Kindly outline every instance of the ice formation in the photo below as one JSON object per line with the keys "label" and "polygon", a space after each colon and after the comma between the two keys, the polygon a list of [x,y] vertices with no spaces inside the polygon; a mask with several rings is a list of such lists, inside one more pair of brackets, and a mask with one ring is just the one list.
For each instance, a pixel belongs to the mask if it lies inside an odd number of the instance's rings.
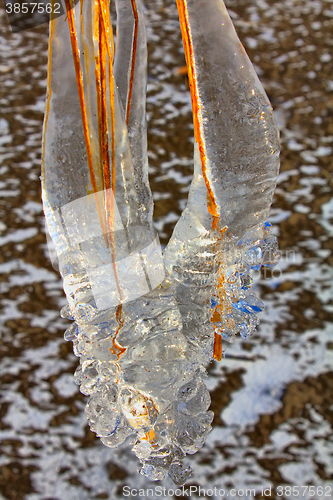
{"label": "ice formation", "polygon": [[151,191],[149,187],[145,111],[147,49],[143,8],[139,0],[116,0],[117,20],[117,42],[114,46],[108,1],[104,0],[81,0],[75,7],[71,0],[66,0],[68,23],[61,17],[50,21],[48,88],[44,127],[42,181],[43,204],[49,232],[55,245],[68,304],[62,311],[62,316],[74,320],[64,339],[73,341],[74,352],[81,360],[74,377],[82,393],[89,396],[86,413],[90,427],[107,447],[115,447],[131,435],[134,440],[133,450],[142,464],[141,473],[153,480],[163,479],[168,473],[175,484],[183,485],[191,470],[182,462],[186,454],[194,454],[203,444],[211,426],[210,395],[204,383],[205,365],[214,357],[220,361],[222,354],[222,338],[232,343],[237,332],[244,338],[252,334],[258,322],[257,315],[263,308],[262,302],[251,293],[251,269],[274,265],[278,258],[276,238],[270,234],[270,224],[266,222],[278,171],[278,134],[271,106],[233,27],[222,0],[177,0],[191,90],[195,131],[194,175],[187,204],[163,256],[153,227]]}

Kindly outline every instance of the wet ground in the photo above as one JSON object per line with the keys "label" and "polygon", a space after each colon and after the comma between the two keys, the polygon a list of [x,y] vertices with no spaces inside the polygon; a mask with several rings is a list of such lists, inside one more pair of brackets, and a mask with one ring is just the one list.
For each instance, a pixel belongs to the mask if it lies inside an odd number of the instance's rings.
{"label": "wet ground", "polygon": [[[273,104],[281,131],[282,147],[282,164],[270,219],[279,238],[283,258],[272,276],[256,276],[256,291],[266,303],[259,330],[253,338],[228,346],[226,359],[210,366],[207,384],[212,394],[212,408],[216,415],[213,429],[203,449],[189,459],[194,472],[187,486],[225,489],[229,496],[231,489],[256,488],[256,498],[264,498],[261,487],[272,487],[271,498],[332,498],[333,446],[332,440],[333,394],[332,262],[333,202],[332,196],[333,106],[332,52],[333,0],[228,0],[227,5],[235,25]],[[84,412],[85,399],[73,382],[73,374],[78,362],[62,336],[67,324],[57,313],[65,302],[59,278],[48,259],[40,194],[40,159],[42,124],[46,83],[47,25],[13,35],[2,7],[0,13],[0,291],[1,318],[0,411],[0,500],[86,500],[124,498],[123,486],[147,488],[153,485],[136,472],[138,463],[128,447],[124,446],[115,451],[105,448],[88,428]],[[177,219],[185,206],[192,169],[193,132],[189,91],[182,67],[184,60],[175,1],[147,0],[150,50],[148,98],[150,177],[155,200],[155,220],[162,242],[166,243]],[[281,496],[278,485],[317,487],[292,494],[287,488]],[[245,498],[245,492],[238,491],[234,498]],[[161,486],[172,487],[166,480]]]}

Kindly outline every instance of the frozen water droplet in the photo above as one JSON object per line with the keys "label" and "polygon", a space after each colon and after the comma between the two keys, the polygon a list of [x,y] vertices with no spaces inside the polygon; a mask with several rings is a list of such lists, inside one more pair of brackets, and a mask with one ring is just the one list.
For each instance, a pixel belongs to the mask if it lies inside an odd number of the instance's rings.
{"label": "frozen water droplet", "polygon": [[78,327],[76,323],[74,323],[65,331],[64,335],[64,339],[67,341],[74,341],[77,337],[79,333],[79,331]]}
{"label": "frozen water droplet", "polygon": [[80,323],[90,322],[96,315],[97,313],[97,309],[89,304],[82,303],[80,303],[76,305],[74,312],[75,319]]}
{"label": "frozen water droplet", "polygon": [[69,305],[65,305],[60,311],[60,316],[65,319],[73,320],[74,319],[70,308]]}
{"label": "frozen water droplet", "polygon": [[166,476],[168,471],[161,467],[157,467],[151,464],[144,464],[140,471],[140,474],[144,476],[153,481],[163,480]]}
{"label": "frozen water droplet", "polygon": [[169,476],[174,483],[178,486],[183,486],[191,475],[192,471],[190,467],[186,467],[181,461],[174,461],[171,465],[169,469]]}
{"label": "frozen water droplet", "polygon": [[110,411],[102,411],[98,417],[94,425],[91,426],[91,429],[95,432],[97,436],[102,437],[106,437],[110,436],[116,432],[120,423],[120,412],[114,408]]}
{"label": "frozen water droplet", "polygon": [[264,238],[261,243],[263,254],[262,262],[264,266],[272,267],[278,264],[281,256],[278,246],[278,241],[276,236],[269,236]]}
{"label": "frozen water droplet", "polygon": [[191,380],[191,381],[184,385],[179,389],[177,397],[180,401],[184,402],[189,400],[190,399],[196,394],[197,390],[197,385],[194,380]]}
{"label": "frozen water droplet", "polygon": [[74,338],[73,341],[73,351],[75,355],[75,356],[79,357],[83,355],[83,354],[86,350],[87,346],[87,344],[86,340],[84,336],[80,334],[78,334],[77,338]]}
{"label": "frozen water droplet", "polygon": [[246,273],[241,276],[241,288],[244,290],[250,289],[253,283],[253,278],[249,275],[251,274]]}
{"label": "frozen water droplet", "polygon": [[255,245],[246,252],[244,257],[246,262],[252,269],[259,270],[262,264],[262,249],[259,245]]}
{"label": "frozen water droplet", "polygon": [[195,394],[192,398],[185,402],[181,402],[178,406],[178,411],[183,414],[190,415],[195,415],[199,413],[208,409],[210,405],[211,401],[210,395],[208,390],[205,384],[201,383],[198,388],[197,392]]}
{"label": "frozen water droplet", "polygon": [[264,303],[252,294],[250,294],[243,299],[236,302],[235,301],[234,307],[244,313],[251,314],[257,313],[261,312],[264,308]]}
{"label": "frozen water droplet", "polygon": [[133,431],[127,424],[124,418],[120,417],[120,421],[116,429],[111,435],[104,437],[101,438],[102,443],[106,446],[112,448],[116,447],[125,441],[127,437],[131,435]]}
{"label": "frozen water droplet", "polygon": [[80,385],[82,383],[83,379],[82,368],[80,364],[75,371],[74,376],[74,381],[76,385]]}
{"label": "frozen water droplet", "polygon": [[151,454],[152,450],[151,444],[147,441],[140,441],[134,445],[132,449],[133,451],[140,460],[147,460]]}

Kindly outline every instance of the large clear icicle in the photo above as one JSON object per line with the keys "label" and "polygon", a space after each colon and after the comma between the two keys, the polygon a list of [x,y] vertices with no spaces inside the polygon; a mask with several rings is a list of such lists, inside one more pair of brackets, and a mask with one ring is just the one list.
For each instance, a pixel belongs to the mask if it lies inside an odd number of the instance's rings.
{"label": "large clear icicle", "polygon": [[[49,58],[49,77],[47,105],[44,128],[42,184],[43,200],[49,231],[57,249],[61,274],[64,279],[64,288],[75,317],[80,318],[84,314],[97,314],[99,310],[130,300],[154,287],[154,277],[147,275],[145,258],[153,258],[154,250],[159,254],[159,245],[152,227],[144,226],[140,220],[134,173],[125,121],[113,75],[113,50],[111,25],[107,4],[97,0],[81,2],[68,12],[70,29],[61,17],[51,22]],[[137,289],[132,286],[136,281]]]}
{"label": "large clear icicle", "polygon": [[[106,446],[115,447],[129,436],[135,436],[134,451],[142,463],[141,473],[153,480],[161,479],[168,474],[176,484],[183,484],[191,472],[182,462],[187,453],[193,453],[202,446],[209,430],[213,415],[208,410],[210,400],[208,391],[202,381],[204,374],[202,365],[208,362],[212,351],[212,336],[209,330],[209,295],[189,297],[173,280],[164,280],[163,263],[159,245],[151,226],[151,195],[141,198],[147,215],[139,218],[140,192],[132,163],[137,158],[137,172],[146,173],[146,141],[144,124],[144,101],[145,77],[143,73],[134,78],[131,107],[129,125],[142,138],[141,151],[136,150],[134,135],[128,142],[126,122],[126,103],[122,102],[128,80],[121,81],[122,72],[131,67],[125,34],[133,24],[133,17],[123,18],[118,2],[118,57],[124,56],[124,68],[116,67],[116,76],[120,92],[120,100],[113,75],[113,42],[107,2],[103,0],[83,0],[73,10],[68,0],[68,23],[58,19],[51,22],[48,81],[48,94],[44,128],[42,185],[44,208],[49,230],[57,250],[69,306],[63,309],[62,316],[76,320],[65,333],[65,339],[73,341],[75,354],[80,357],[80,365],[76,371],[75,379],[83,393],[90,396],[86,411],[89,424]],[[143,30],[138,36],[138,57],[145,69],[146,50],[142,46],[145,36]],[[198,334],[193,337],[192,324],[197,324]],[[206,303],[206,313],[202,311],[202,303]],[[191,304],[183,303],[186,295]],[[142,21],[141,8],[136,4]]]}
{"label": "large clear icicle", "polygon": [[231,342],[238,331],[245,337],[252,333],[257,323],[255,313],[261,311],[263,306],[259,299],[251,311],[240,303],[255,299],[247,299],[250,279],[248,272],[250,268],[260,268],[262,263],[263,247],[271,251],[273,257],[265,263],[276,263],[276,239],[268,234],[268,226],[265,222],[268,216],[279,167],[279,134],[270,103],[247,55],[239,40],[222,0],[177,0],[191,90],[195,134],[194,175],[189,194],[188,204],[176,226],[165,253],[166,267],[181,283],[192,286],[206,286],[215,282],[215,291],[212,298],[212,322],[215,328],[216,347],[214,354],[219,359],[221,355],[221,336]]}
{"label": "large clear icicle", "polygon": [[74,352],[81,360],[74,377],[82,393],[90,397],[85,411],[89,425],[106,446],[115,447],[131,435],[135,440],[133,450],[142,464],[141,473],[152,480],[162,479],[168,474],[176,485],[183,485],[192,471],[182,463],[186,454],[194,454],[203,444],[211,426],[210,395],[203,382],[205,366],[212,357],[221,358],[221,338],[231,341],[237,331],[244,337],[252,333],[258,321],[256,315],[264,306],[251,292],[250,269],[273,264],[276,259],[276,241],[265,224],[275,183],[278,156],[277,131],[270,106],[250,63],[236,36],[223,4],[215,0],[178,1],[191,87],[196,136],[193,177],[187,206],[168,245],[165,256],[168,273],[166,278],[159,243],[152,227],[152,198],[148,183],[145,110],[146,66],[147,49],[142,6],[139,0],[117,0],[117,44],[114,50],[108,0],[81,0],[74,8],[71,0],[66,0],[68,23],[61,18],[50,21],[50,32],[47,103],[44,124],[42,186],[43,204],[48,227],[56,249],[69,305],[62,310],[62,316],[75,320],[65,334],[65,339],[73,341]]}
{"label": "large clear icicle", "polygon": [[192,100],[194,113],[195,137],[199,153],[202,174],[207,188],[211,215],[219,218],[220,229],[226,225],[234,236],[241,237],[247,229],[265,221],[268,216],[279,167],[279,135],[272,108],[250,60],[238,38],[232,23],[222,0],[178,0],[180,18],[191,82]]}

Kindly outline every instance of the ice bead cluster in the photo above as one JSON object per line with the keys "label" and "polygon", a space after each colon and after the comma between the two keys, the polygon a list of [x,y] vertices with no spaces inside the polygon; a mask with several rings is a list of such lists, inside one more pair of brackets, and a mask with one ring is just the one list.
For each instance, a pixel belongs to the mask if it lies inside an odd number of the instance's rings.
{"label": "ice bead cluster", "polygon": [[253,292],[253,271],[259,271],[262,266],[273,267],[278,264],[280,257],[277,239],[271,232],[272,227],[270,222],[263,224],[249,230],[239,239],[235,237],[226,236],[219,242],[217,238],[212,240],[205,235],[195,240],[196,259],[190,258],[193,253],[193,245],[188,244],[187,251],[180,254],[172,261],[170,257],[170,246],[166,251],[166,264],[169,275],[187,287],[197,290],[202,289],[210,290],[211,315],[210,320],[216,334],[222,336],[223,340],[233,344],[237,333],[244,339],[252,335],[259,323],[259,314],[264,308],[264,304]]}
{"label": "ice bead cluster", "polygon": [[63,337],[73,342],[73,351],[80,360],[74,379],[87,398],[86,414],[90,429],[111,449],[128,440],[141,464],[141,473],[153,481],[169,476],[176,485],[183,485],[192,472],[183,459],[203,446],[213,420],[209,393],[204,383],[205,365],[214,358],[220,360],[222,356],[222,340],[233,341],[237,332],[245,339],[255,330],[263,304],[251,291],[253,271],[278,262],[277,241],[267,221],[278,172],[279,144],[278,131],[270,103],[238,38],[222,0],[177,0],[178,9],[190,84],[195,135],[194,172],[187,203],[163,255],[153,224],[152,194],[149,188],[145,100],[147,79],[147,48],[143,6],[140,0],[115,0],[117,15],[117,44],[114,39],[108,0],[81,0],[74,6],[72,0],[66,0],[67,18],[52,19],[50,23],[48,78],[42,154],[42,199],[48,230],[55,247],[68,304],[61,312],[63,317],[74,320]]}
{"label": "ice bead cluster", "polygon": [[[162,479],[168,474],[175,484],[182,485],[191,474],[191,469],[182,462],[186,454],[192,454],[202,447],[213,421],[213,412],[209,411],[210,395],[203,381],[205,374],[204,366],[211,359],[213,339],[209,310],[209,294],[206,289],[189,303],[188,290],[175,283],[165,280],[161,286],[146,296],[123,305],[123,323],[120,331],[115,309],[91,321],[83,316],[79,321],[75,321],[65,333],[65,340],[73,340],[73,349],[80,362],[74,377],[82,393],[90,397],[85,410],[89,425],[106,446],[115,447],[132,436],[133,450],[142,464],[141,473],[152,480]],[[67,305],[62,311],[63,317],[70,317],[70,311]]]}
{"label": "ice bead cluster", "polygon": [[217,334],[221,335],[223,339],[230,343],[234,342],[237,332],[244,339],[252,335],[259,323],[258,315],[264,308],[264,303],[256,297],[251,289],[253,284],[253,279],[251,275],[251,270],[259,271],[262,266],[273,267],[279,262],[280,255],[276,236],[270,234],[271,224],[267,222],[264,227],[246,232],[242,239],[230,245],[220,258],[220,266],[217,273],[217,289],[211,299],[212,316],[211,321]]}

